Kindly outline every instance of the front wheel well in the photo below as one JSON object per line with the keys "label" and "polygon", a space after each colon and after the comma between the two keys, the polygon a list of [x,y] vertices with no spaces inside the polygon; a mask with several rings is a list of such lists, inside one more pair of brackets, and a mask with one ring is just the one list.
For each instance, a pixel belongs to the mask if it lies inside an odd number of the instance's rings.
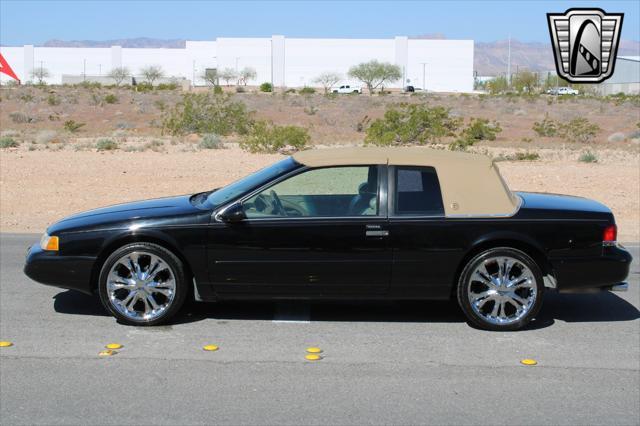
{"label": "front wheel well", "polygon": [[101,250],[94,264],[91,275],[91,289],[93,293],[98,290],[98,279],[102,268],[105,262],[110,255],[119,248],[132,243],[148,243],[155,244],[164,248],[174,254],[182,263],[188,280],[193,279],[193,273],[190,264],[179,250],[167,241],[147,235],[129,235],[117,239],[111,242]]}
{"label": "front wheel well", "polygon": [[455,298],[456,291],[460,276],[466,264],[475,256],[489,249],[501,247],[511,248],[519,250],[531,257],[540,269],[544,278],[548,275],[554,276],[553,268],[544,253],[536,247],[528,243],[522,241],[509,239],[496,239],[482,242],[474,246],[464,255],[457,268],[452,285],[451,297]]}

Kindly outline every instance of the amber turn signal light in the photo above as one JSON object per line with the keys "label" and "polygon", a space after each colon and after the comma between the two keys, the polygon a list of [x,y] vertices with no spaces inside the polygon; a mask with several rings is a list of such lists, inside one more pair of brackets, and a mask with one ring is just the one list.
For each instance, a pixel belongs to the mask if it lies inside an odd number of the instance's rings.
{"label": "amber turn signal light", "polygon": [[40,246],[43,250],[52,251],[58,251],[59,249],[59,237],[55,236],[50,236],[46,234],[42,237],[40,244]]}

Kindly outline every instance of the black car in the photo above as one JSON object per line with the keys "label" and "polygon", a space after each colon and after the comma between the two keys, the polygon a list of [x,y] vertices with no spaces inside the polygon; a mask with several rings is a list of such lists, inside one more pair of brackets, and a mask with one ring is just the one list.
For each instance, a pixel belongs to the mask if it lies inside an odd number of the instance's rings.
{"label": "black car", "polygon": [[471,323],[492,330],[519,330],[539,312],[545,290],[576,291],[591,289],[624,290],[632,256],[616,242],[616,226],[612,212],[601,203],[578,197],[509,191],[492,161],[483,156],[419,148],[350,148],[303,151],[218,190],[203,193],[123,204],[76,214],[50,226],[40,242],[29,249],[24,272],[37,282],[99,295],[105,307],[124,324],[155,325],[170,320],[189,296],[201,301],[252,299],[456,299]]}

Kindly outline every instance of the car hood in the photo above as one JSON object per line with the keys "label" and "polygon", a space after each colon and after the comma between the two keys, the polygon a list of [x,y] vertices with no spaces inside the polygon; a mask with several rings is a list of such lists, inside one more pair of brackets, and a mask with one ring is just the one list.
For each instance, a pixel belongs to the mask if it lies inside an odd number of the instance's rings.
{"label": "car hood", "polygon": [[203,209],[191,204],[191,195],[178,196],[132,202],[114,205],[83,212],[69,216],[50,226],[47,231],[50,234],[72,231],[117,226],[117,225],[128,226],[133,223],[144,224],[156,224],[165,223],[203,212]]}

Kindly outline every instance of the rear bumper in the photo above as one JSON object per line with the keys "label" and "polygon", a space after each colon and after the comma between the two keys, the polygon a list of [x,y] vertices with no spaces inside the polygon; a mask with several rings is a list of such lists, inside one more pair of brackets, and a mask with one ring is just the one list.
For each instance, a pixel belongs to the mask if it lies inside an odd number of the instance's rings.
{"label": "rear bumper", "polygon": [[616,290],[615,287],[624,283],[629,273],[632,257],[625,249],[619,246],[604,247],[601,256],[584,258],[564,258],[551,260],[557,282],[557,287],[559,291],[568,290],[576,290],[596,288],[611,289]]}
{"label": "rear bumper", "polygon": [[92,293],[91,273],[97,258],[84,256],[61,256],[58,252],[44,251],[40,248],[38,243],[28,249],[24,269],[24,273],[31,279],[40,283],[57,287],[68,289],[78,290],[88,294]]}

